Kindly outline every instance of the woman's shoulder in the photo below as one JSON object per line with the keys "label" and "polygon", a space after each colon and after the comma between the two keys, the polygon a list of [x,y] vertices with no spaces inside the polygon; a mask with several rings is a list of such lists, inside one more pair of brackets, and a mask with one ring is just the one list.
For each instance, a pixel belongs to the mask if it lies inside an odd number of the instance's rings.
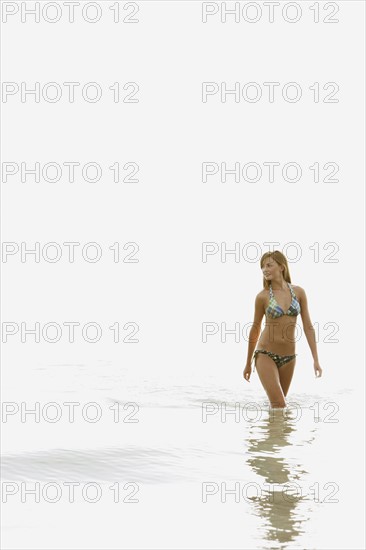
{"label": "woman's shoulder", "polygon": [[269,289],[268,288],[264,288],[260,291],[259,291],[256,297],[261,298],[266,297],[268,295],[269,291]]}
{"label": "woman's shoulder", "polygon": [[301,286],[295,285],[291,283],[291,285],[294,291],[299,297],[304,296],[305,292],[303,288]]}

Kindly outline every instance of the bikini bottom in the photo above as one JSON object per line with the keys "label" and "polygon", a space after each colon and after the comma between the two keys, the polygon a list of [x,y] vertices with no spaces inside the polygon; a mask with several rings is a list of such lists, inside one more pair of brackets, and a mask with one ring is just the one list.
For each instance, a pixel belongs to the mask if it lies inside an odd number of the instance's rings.
{"label": "bikini bottom", "polygon": [[272,358],[278,368],[279,368],[288,362],[294,359],[297,355],[298,354],[291,355],[289,356],[276,354],[272,352],[262,349],[257,349],[254,353],[252,361],[254,360],[254,366],[253,371],[254,373],[257,355],[259,353],[261,353],[266,354]]}

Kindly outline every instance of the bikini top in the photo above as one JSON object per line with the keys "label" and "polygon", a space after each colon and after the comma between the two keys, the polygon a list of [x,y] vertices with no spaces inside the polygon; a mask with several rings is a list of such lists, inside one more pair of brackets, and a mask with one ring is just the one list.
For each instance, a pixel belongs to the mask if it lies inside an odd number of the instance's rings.
{"label": "bikini top", "polygon": [[290,306],[287,312],[285,313],[276,301],[273,292],[271,282],[269,287],[270,297],[269,304],[266,310],[266,316],[273,318],[277,318],[283,316],[283,315],[296,316],[301,312],[300,304],[295,295],[291,285],[287,282],[288,286],[290,289],[292,297],[292,301]]}

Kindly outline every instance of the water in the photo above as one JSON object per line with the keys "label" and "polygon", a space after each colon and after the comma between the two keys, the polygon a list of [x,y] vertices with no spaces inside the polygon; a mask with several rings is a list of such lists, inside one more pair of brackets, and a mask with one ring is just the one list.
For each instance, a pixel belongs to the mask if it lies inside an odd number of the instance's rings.
{"label": "water", "polygon": [[[361,421],[359,408],[363,406],[356,389],[339,387],[327,392],[325,384],[312,393],[290,391],[287,410],[268,410],[268,402],[257,378],[248,385],[234,373],[212,372],[161,376],[124,370],[117,364],[97,362],[93,365],[52,364],[23,370],[23,377],[7,375],[5,402],[17,402],[19,410],[3,419],[3,443],[2,488],[8,490],[7,502],[3,504],[3,548],[49,548],[135,548],[179,548],[324,549],[363,548],[363,498],[362,437],[355,438],[353,428]],[[40,405],[39,423],[31,415],[21,422],[21,401],[30,403],[27,389],[31,381],[32,408],[37,400]],[[76,402],[74,423],[69,421],[67,402]],[[39,486],[39,503],[26,489],[33,489]],[[74,502],[70,502],[70,483],[74,483]],[[343,528],[346,517],[348,529]]]}

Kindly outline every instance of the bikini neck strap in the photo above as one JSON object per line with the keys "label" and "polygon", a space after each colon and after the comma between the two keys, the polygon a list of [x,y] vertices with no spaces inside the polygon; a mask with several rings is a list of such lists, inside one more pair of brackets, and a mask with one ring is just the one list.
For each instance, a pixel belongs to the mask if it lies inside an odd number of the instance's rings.
{"label": "bikini neck strap", "polygon": [[[269,286],[270,296],[274,296],[273,295],[272,283],[270,281]],[[291,284],[287,281],[285,282],[287,283],[289,290],[290,288],[291,295],[293,295],[293,290]]]}

